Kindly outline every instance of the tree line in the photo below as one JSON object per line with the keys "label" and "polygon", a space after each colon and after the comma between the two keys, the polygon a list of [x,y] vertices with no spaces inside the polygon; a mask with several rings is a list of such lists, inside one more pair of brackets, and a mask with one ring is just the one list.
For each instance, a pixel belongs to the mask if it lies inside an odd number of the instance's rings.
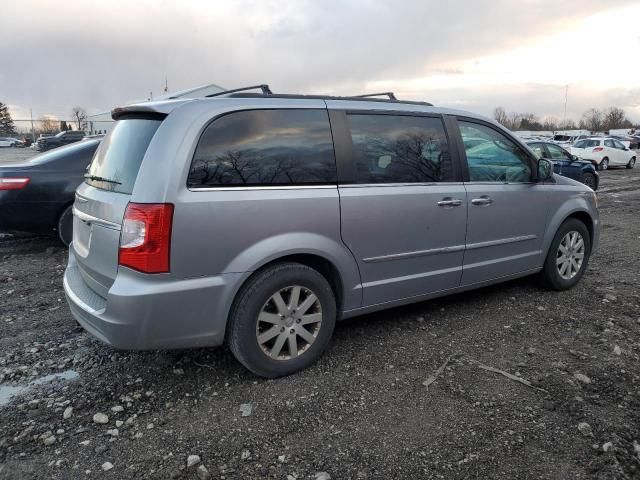
{"label": "tree line", "polygon": [[[51,134],[74,129],[74,127],[78,130],[85,130],[87,127],[87,114],[84,108],[80,107],[75,107],[70,111],[71,121],[59,120],[53,117],[43,116],[33,122],[39,125],[34,133]],[[18,134],[13,117],[6,104],[0,101],[0,135],[16,135]]]}
{"label": "tree line", "polygon": [[640,128],[638,124],[635,125],[628,119],[624,110],[617,107],[610,107],[603,110],[591,108],[584,112],[577,124],[573,119],[567,119],[563,121],[559,121],[555,118],[550,116],[541,119],[532,113],[519,113],[515,112],[507,113],[503,107],[498,107],[494,109],[493,115],[495,120],[510,130],[549,131],[582,129],[594,132],[607,131],[613,129],[635,128]]}

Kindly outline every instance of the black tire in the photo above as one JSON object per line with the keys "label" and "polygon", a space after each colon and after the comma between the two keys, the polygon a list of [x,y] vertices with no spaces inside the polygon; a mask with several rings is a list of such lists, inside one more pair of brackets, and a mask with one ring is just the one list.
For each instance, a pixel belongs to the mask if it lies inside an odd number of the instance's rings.
{"label": "black tire", "polygon": [[598,170],[607,170],[609,165],[609,159],[606,157],[602,159],[602,160],[598,166]]}
{"label": "black tire", "polygon": [[636,161],[635,157],[632,157],[626,166],[627,169],[633,169],[635,165],[635,161]]}
{"label": "black tire", "polygon": [[595,175],[591,173],[588,172],[583,174],[583,183],[588,186],[593,190],[597,190],[597,180]]}
{"label": "black tire", "polygon": [[[591,250],[591,245],[589,231],[583,222],[575,218],[570,218],[563,223],[558,230],[549,248],[543,269],[540,275],[543,286],[549,289],[560,291],[569,289],[575,286],[579,281],[587,268]],[[566,279],[561,276],[556,263],[559,247],[562,240],[569,232],[577,232],[582,236],[584,243],[584,258],[579,270],[572,279]]]}
{"label": "black tire", "polygon": [[68,248],[73,238],[73,220],[72,205],[68,205],[63,211],[59,217],[57,225],[57,231],[59,240]]}
{"label": "black tire", "polygon": [[[268,378],[274,378],[291,374],[307,367],[316,361],[322,354],[330,341],[336,322],[336,303],[334,294],[327,280],[317,271],[307,266],[297,263],[288,262],[274,265],[256,273],[242,288],[236,297],[230,313],[227,340],[230,349],[238,361],[256,375]],[[270,357],[258,343],[257,332],[258,316],[273,294],[293,285],[298,285],[308,289],[315,294],[321,306],[322,318],[316,338],[305,351],[295,358],[278,360]]]}

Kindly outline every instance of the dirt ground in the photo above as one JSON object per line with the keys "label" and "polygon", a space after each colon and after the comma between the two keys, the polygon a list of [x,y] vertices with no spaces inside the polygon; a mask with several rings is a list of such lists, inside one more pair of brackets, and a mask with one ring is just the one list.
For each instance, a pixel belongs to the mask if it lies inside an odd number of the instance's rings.
{"label": "dirt ground", "polygon": [[[640,169],[603,172],[601,194],[602,243],[580,285],[562,293],[542,291],[531,278],[340,322],[329,350],[315,366],[290,378],[261,380],[244,371],[226,349],[134,353],[118,352],[94,340],[77,325],[68,312],[62,291],[62,277],[67,254],[54,240],[41,237],[0,237],[0,478],[182,478],[377,479],[403,478],[492,479],[640,479],[640,308],[638,243],[640,238]],[[530,383],[526,385],[480,365],[505,371]]]}

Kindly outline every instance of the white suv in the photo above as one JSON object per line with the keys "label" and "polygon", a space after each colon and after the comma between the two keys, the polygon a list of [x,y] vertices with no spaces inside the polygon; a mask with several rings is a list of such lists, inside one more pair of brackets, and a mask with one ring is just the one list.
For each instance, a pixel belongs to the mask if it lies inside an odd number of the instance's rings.
{"label": "white suv", "polygon": [[610,166],[625,166],[628,168],[633,168],[636,160],[636,152],[624,146],[619,140],[608,137],[593,137],[576,142],[570,149],[571,153],[582,159],[590,161],[601,170],[605,170]]}

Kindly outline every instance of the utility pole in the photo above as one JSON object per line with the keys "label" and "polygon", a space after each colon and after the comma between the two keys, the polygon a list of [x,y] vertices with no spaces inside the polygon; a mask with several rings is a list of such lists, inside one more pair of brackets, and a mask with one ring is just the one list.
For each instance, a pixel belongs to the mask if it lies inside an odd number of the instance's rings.
{"label": "utility pole", "polygon": [[30,112],[31,128],[32,142],[36,142],[35,141],[34,125],[33,120],[32,110],[30,107]]}
{"label": "utility pole", "polygon": [[168,93],[168,83],[167,76],[165,76],[165,80],[164,93]]}
{"label": "utility pole", "polygon": [[565,90],[565,98],[564,107],[563,120],[563,124],[565,123],[566,119],[567,102],[568,98],[568,90],[569,86],[567,83]]}

